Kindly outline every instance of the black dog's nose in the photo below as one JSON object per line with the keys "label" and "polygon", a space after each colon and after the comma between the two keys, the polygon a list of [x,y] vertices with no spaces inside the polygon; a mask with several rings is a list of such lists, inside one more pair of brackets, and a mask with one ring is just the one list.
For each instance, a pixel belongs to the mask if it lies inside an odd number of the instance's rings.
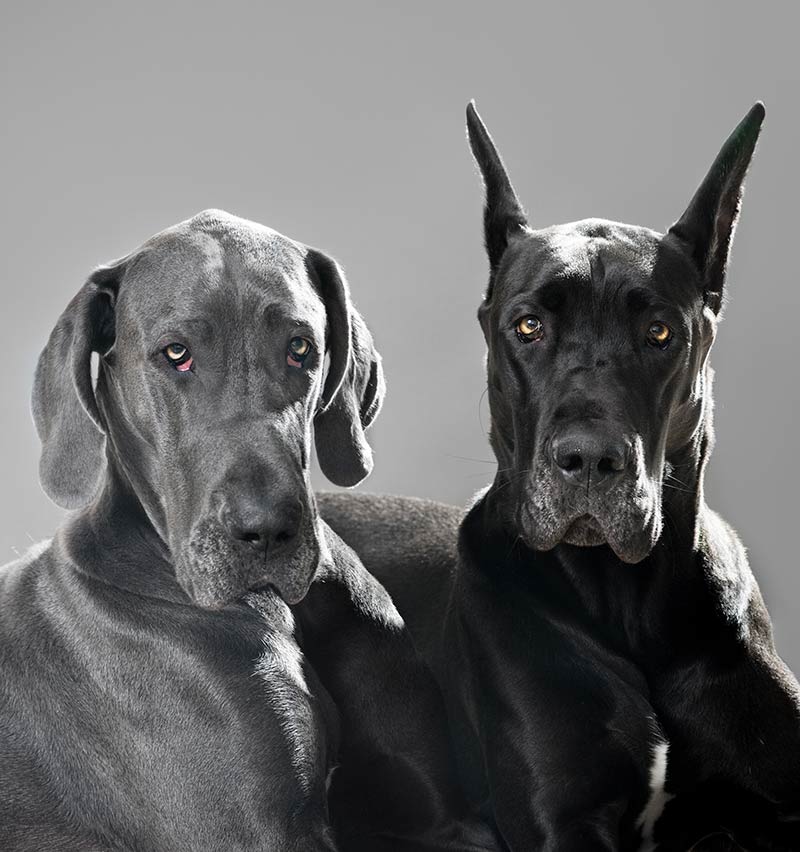
{"label": "black dog's nose", "polygon": [[552,443],[553,459],[558,470],[568,482],[584,486],[609,482],[620,474],[627,468],[630,457],[630,443],[626,440],[588,432],[575,432],[555,438]]}
{"label": "black dog's nose", "polygon": [[223,522],[231,538],[244,543],[257,550],[265,550],[289,543],[298,535],[302,513],[302,509],[299,502],[288,498],[276,500],[262,497],[258,499],[252,498],[242,498],[228,502],[223,515]]}

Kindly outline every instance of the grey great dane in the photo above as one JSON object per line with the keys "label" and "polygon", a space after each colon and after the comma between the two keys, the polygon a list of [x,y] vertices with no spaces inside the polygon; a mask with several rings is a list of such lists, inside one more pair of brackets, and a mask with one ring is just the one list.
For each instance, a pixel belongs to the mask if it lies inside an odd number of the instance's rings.
{"label": "grey great dane", "polygon": [[384,386],[379,355],[359,314],[353,309],[341,270],[329,257],[262,226],[216,211],[207,211],[150,239],[133,253],[94,272],[62,314],[38,362],[32,409],[42,443],[41,480],[49,496],[72,511],[53,539],[0,570],[0,848],[6,852],[133,850],[144,852],[366,850],[490,850],[498,848],[489,830],[466,814],[450,763],[441,697],[386,592],[318,516],[308,477],[313,433],[321,467],[333,482],[350,486],[368,474],[373,460],[364,434],[380,407]]}
{"label": "grey great dane", "polygon": [[737,534],[704,502],[703,477],[713,444],[710,350],[720,324],[728,262],[744,181],[765,112],[757,103],[730,136],[684,213],[666,233],[595,219],[545,228],[531,228],[493,141],[472,104],[467,110],[469,140],[486,185],[485,238],[491,278],[478,315],[486,340],[492,447],[499,463],[494,481],[465,515],[449,507],[394,498],[330,496],[321,504],[324,516],[386,585],[445,691],[463,782],[476,809],[493,821],[512,852],[610,852],[614,850],[800,850],[800,687],[774,648],[770,619]]}

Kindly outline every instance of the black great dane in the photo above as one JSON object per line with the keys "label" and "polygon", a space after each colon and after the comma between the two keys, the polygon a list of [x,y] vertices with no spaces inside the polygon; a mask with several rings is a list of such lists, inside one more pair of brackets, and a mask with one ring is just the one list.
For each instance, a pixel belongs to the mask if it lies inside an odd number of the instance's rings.
{"label": "black great dane", "polygon": [[757,103],[729,137],[682,217],[665,233],[596,219],[532,230],[490,136],[472,104],[468,108],[468,136],[486,185],[485,238],[491,277],[478,317],[486,339],[492,447],[499,462],[495,480],[463,517],[451,508],[396,498],[325,497],[322,513],[385,583],[444,687],[464,782],[475,806],[496,824],[508,849],[559,852],[648,849],[800,849],[800,689],[774,648],[769,616],[736,533],[704,503],[703,477],[713,444],[710,353],[724,304],[726,270],[745,177],[765,113]]}
{"label": "black great dane", "polygon": [[[265,227],[209,210],[152,238],[134,253],[93,273],[60,318],[38,363],[32,408],[42,443],[41,478],[48,495],[73,511],[52,540],[0,570],[0,848],[5,852],[132,850],[139,852],[314,852],[318,850],[497,850],[489,829],[468,816],[449,758],[442,697],[386,592],[319,517],[308,481],[312,431],[322,467],[332,481],[350,486],[368,474],[373,460],[364,433],[380,407],[384,387],[379,357],[335,261]],[[96,385],[90,361],[98,353]]]}

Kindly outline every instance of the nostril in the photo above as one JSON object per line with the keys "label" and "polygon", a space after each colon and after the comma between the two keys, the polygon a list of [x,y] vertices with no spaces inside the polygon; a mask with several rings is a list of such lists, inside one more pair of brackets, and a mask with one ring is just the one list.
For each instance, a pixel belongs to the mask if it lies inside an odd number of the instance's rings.
{"label": "nostril", "polygon": [[287,542],[291,540],[294,536],[293,534],[287,531],[279,531],[276,535],[274,540],[276,544],[282,544]]}
{"label": "nostril", "polygon": [[577,453],[572,453],[562,456],[557,460],[560,467],[567,472],[579,472],[583,466],[583,460],[581,455]]}
{"label": "nostril", "polygon": [[241,536],[241,540],[248,543],[253,544],[259,544],[261,540],[261,536],[257,533],[253,532],[244,532]]}
{"label": "nostril", "polygon": [[600,459],[597,465],[598,471],[605,474],[617,473],[622,471],[624,468],[624,460],[620,457],[612,457],[608,456]]}

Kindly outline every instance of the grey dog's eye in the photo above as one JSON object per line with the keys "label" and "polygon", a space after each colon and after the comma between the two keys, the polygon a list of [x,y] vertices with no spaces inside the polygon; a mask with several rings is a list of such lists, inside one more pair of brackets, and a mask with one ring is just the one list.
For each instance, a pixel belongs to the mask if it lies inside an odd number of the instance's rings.
{"label": "grey dog's eye", "polygon": [[647,340],[650,345],[660,349],[666,349],[672,338],[672,331],[668,325],[660,321],[654,321],[649,327],[647,334]]}
{"label": "grey dog's eye", "polygon": [[178,343],[169,343],[162,351],[168,361],[180,372],[185,372],[190,370],[193,363],[193,359],[187,347]]}
{"label": "grey dog's eye", "polygon": [[308,355],[310,354],[312,348],[312,344],[308,339],[298,336],[292,338],[289,342],[287,352],[287,363],[291,366],[297,368],[301,368]]}
{"label": "grey dog's eye", "polygon": [[518,321],[515,328],[516,334],[520,341],[527,343],[541,340],[544,335],[544,326],[537,316],[528,315]]}

